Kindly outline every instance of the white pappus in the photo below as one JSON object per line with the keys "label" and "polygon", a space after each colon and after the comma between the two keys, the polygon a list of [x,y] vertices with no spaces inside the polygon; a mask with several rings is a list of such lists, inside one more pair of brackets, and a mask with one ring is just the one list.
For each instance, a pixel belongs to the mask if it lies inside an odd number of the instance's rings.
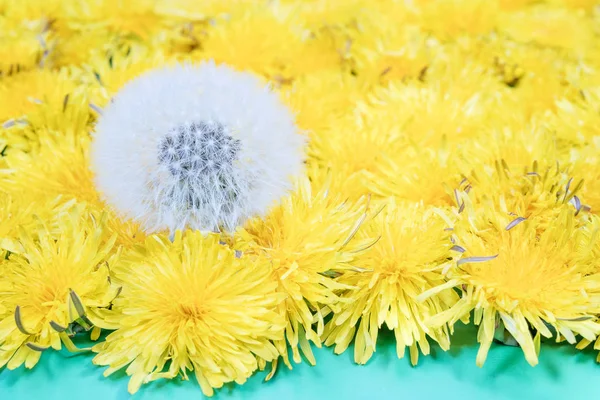
{"label": "white pappus", "polygon": [[291,188],[291,178],[303,170],[305,138],[297,130],[292,113],[282,104],[277,96],[255,76],[209,62],[197,65],[178,65],[148,72],[126,84],[103,110],[95,129],[91,159],[97,187],[107,203],[123,217],[139,221],[147,232],[171,231],[188,228],[206,231],[233,230],[248,218],[262,215]]}

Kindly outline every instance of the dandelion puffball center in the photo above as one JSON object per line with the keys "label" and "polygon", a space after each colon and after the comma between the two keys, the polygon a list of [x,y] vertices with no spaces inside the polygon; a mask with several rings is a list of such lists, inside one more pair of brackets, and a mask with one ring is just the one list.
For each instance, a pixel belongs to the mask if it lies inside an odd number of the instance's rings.
{"label": "dandelion puffball center", "polygon": [[302,171],[304,139],[297,131],[293,116],[276,95],[255,76],[210,63],[199,65],[181,65],[149,72],[135,79],[123,87],[104,110],[97,124],[92,151],[92,164],[98,189],[108,204],[124,217],[140,222],[147,232],[189,228],[207,231],[221,229],[232,230],[250,217],[261,215],[291,188],[291,179]]}

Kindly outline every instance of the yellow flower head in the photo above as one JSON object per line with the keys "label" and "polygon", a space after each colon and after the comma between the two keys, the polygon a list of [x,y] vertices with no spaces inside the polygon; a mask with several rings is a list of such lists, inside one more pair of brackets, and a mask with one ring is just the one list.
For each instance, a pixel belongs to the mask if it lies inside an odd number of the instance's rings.
{"label": "yellow flower head", "polygon": [[[57,216],[56,224],[59,232],[55,232],[42,222],[31,233],[22,229],[19,238],[19,249],[2,262],[2,282],[0,286],[0,303],[6,312],[0,316],[0,367],[6,365],[11,370],[23,364],[31,369],[38,361],[42,351],[50,347],[59,351],[62,342],[69,350],[76,350],[70,338],[75,333],[82,328],[90,329],[107,309],[118,292],[110,284],[109,269],[113,256],[108,255],[115,240],[106,237],[103,220],[91,219],[83,207],[76,207]],[[99,328],[95,328],[91,337],[98,338]]]}
{"label": "yellow flower head", "polygon": [[5,75],[9,76],[25,70],[29,70],[44,62],[47,45],[44,38],[47,36],[43,31],[45,23],[31,23],[27,25],[14,26],[10,23],[0,16],[0,41],[3,45],[0,48],[0,76]]}
{"label": "yellow flower head", "polygon": [[554,164],[559,155],[555,138],[552,129],[533,119],[527,123],[518,117],[511,121],[507,121],[507,125],[483,130],[472,140],[463,143],[457,151],[458,164],[462,173],[468,175],[476,169],[475,174],[479,171],[490,173],[495,169],[496,164],[501,163],[509,166],[511,170],[520,172],[524,169],[532,167],[533,163]]}
{"label": "yellow flower head", "polygon": [[[450,271],[448,282],[423,294],[422,298],[448,287],[461,288],[462,298],[451,308],[438,314],[427,323],[430,327],[441,326],[446,323],[452,324],[474,312],[474,323],[479,326],[478,340],[481,345],[477,357],[477,365],[483,365],[497,329],[506,329],[520,345],[528,362],[532,365],[537,364],[541,336],[548,337],[556,336],[557,341],[564,337],[569,343],[576,343],[575,335],[579,334],[592,342],[600,331],[600,325],[592,316],[599,312],[600,301],[597,293],[600,286],[600,277],[597,273],[589,274],[590,265],[594,260],[585,249],[595,244],[588,242],[595,239],[598,235],[590,235],[575,227],[573,213],[566,210],[547,227],[540,226],[537,220],[520,221],[501,229],[488,226],[486,230],[465,220],[454,228],[455,241],[463,252],[462,257]],[[489,211],[489,219],[495,219],[493,211]],[[532,334],[532,329],[538,333]]]}
{"label": "yellow flower head", "polygon": [[352,108],[355,102],[363,97],[368,88],[367,83],[362,80],[347,73],[334,70],[326,70],[305,75],[294,80],[292,84],[282,89],[282,96],[296,114],[296,122],[299,128],[306,131],[317,140],[322,133],[340,119]]}
{"label": "yellow flower head", "polygon": [[520,42],[563,49],[582,56],[589,49],[595,45],[594,31],[591,26],[592,20],[586,17],[585,13],[580,10],[571,10],[567,8],[548,6],[537,6],[502,15],[502,30],[510,37]]}
{"label": "yellow flower head", "polygon": [[340,56],[327,41],[313,39],[300,25],[296,25],[294,15],[288,10],[276,7],[268,8],[261,6],[245,12],[234,13],[227,21],[218,20],[214,28],[210,29],[207,36],[202,42],[202,58],[214,60],[217,64],[224,63],[237,69],[248,70],[280,82],[285,82],[299,75],[324,69],[338,66],[340,62]]}
{"label": "yellow flower head", "polygon": [[584,180],[582,189],[579,195],[581,203],[589,208],[592,213],[600,216],[600,136],[594,138],[594,143],[580,150],[574,150],[570,153],[573,166],[573,173],[580,177]]}
{"label": "yellow flower head", "polygon": [[25,115],[37,111],[41,105],[53,107],[54,112],[62,111],[62,106],[66,95],[76,90],[77,84],[67,70],[52,71],[47,69],[37,71],[27,71],[23,73],[17,74],[9,79],[4,80],[0,79],[0,121],[3,125],[0,126],[11,126],[17,123],[24,123],[27,121],[21,121]]}
{"label": "yellow flower head", "polygon": [[408,142],[416,146],[442,150],[453,149],[466,139],[474,137],[480,132],[481,128],[489,124],[492,117],[490,110],[498,106],[498,98],[503,89],[482,66],[475,64],[457,66],[458,60],[450,60],[449,62],[431,66],[424,84],[417,82],[404,83],[395,81],[383,88],[374,90],[368,101],[357,106],[364,116],[366,126],[370,128],[378,126],[405,137]]}
{"label": "yellow flower head", "polygon": [[335,344],[335,352],[340,353],[346,350],[350,342],[354,339],[354,358],[357,363],[365,364],[375,352],[379,329],[384,324],[395,333],[398,357],[403,358],[406,346],[410,348],[411,362],[416,365],[418,357],[417,345],[425,355],[429,353],[428,337],[439,343],[443,350],[447,350],[449,346],[448,328],[443,326],[430,329],[424,324],[428,318],[451,307],[459,298],[451,289],[444,290],[422,302],[417,298],[423,291],[445,284],[444,271],[451,266],[449,262],[456,253],[452,251],[451,234],[444,219],[435,214],[435,210],[418,203],[397,203],[392,199],[380,214],[365,224],[356,237],[362,239],[380,235],[379,241],[353,263],[354,268],[344,272],[338,281],[352,288],[343,293],[340,309],[335,311],[324,332],[326,346]]}
{"label": "yellow flower head", "polygon": [[486,0],[473,0],[469,1],[457,0],[418,0],[417,3],[420,10],[421,23],[424,29],[432,32],[438,37],[442,39],[452,39],[462,35],[480,35],[488,33],[495,28],[498,12],[498,5],[496,1]]}
{"label": "yellow flower head", "polygon": [[60,9],[61,17],[56,25],[56,29],[66,36],[70,31],[85,30],[91,27],[99,28],[111,32],[119,32],[123,34],[134,35],[141,38],[146,39],[156,30],[160,28],[161,22],[156,13],[156,0],[133,0],[126,2],[119,0],[98,0],[73,3],[69,1],[63,1]]}
{"label": "yellow flower head", "polygon": [[374,2],[363,8],[362,14],[357,23],[359,32],[350,35],[351,39],[349,50],[352,62],[357,71],[361,75],[367,74],[372,81],[384,83],[391,80],[422,77],[432,59],[432,55],[437,47],[434,41],[428,41],[430,35],[423,32],[415,22],[417,17],[407,2]]}
{"label": "yellow flower head", "polygon": [[594,142],[598,142],[600,135],[600,96],[593,98],[594,93],[584,100],[578,100],[571,101],[567,99],[561,99],[557,101],[556,112],[547,114],[548,125],[555,130],[560,149],[563,154],[568,153],[574,147],[594,147]]}
{"label": "yellow flower head", "polygon": [[93,360],[95,364],[110,366],[105,372],[105,377],[127,366],[126,373],[131,376],[128,388],[130,393],[135,393],[143,383],[162,378],[172,379],[179,375],[187,380],[187,371],[193,371],[205,395],[213,395],[213,388],[220,388],[225,383],[234,381],[241,384],[258,368],[257,356],[269,361],[277,357],[278,353],[271,341],[281,339],[283,332],[282,318],[274,311],[282,299],[275,291],[277,284],[272,280],[269,266],[263,262],[236,257],[233,251],[220,243],[218,235],[188,231],[184,235],[178,232],[172,242],[164,236],[150,236],[145,242],[126,254],[114,268],[114,278],[123,288],[121,295],[114,302],[112,314],[105,318],[104,326],[117,330],[92,349],[99,354]]}
{"label": "yellow flower head", "polygon": [[43,200],[52,201],[60,195],[64,202],[74,199],[94,204],[98,204],[99,200],[93,181],[93,175],[89,168],[88,158],[89,136],[76,137],[71,141],[66,138],[56,139],[43,134],[38,139],[40,143],[40,149],[33,153],[17,153],[7,160],[8,168],[1,171],[0,180],[4,186],[4,191],[13,195],[18,195],[30,201]]}
{"label": "yellow flower head", "polygon": [[464,210],[466,219],[484,224],[482,230],[488,229],[487,223],[493,225],[497,229],[502,230],[512,222],[524,220],[536,220],[536,227],[543,228],[553,221],[562,212],[570,213],[578,223],[583,221],[588,208],[581,200],[581,190],[584,182],[581,178],[570,175],[569,170],[562,167],[558,164],[553,165],[533,163],[531,166],[509,165],[503,161],[495,162],[495,169],[489,172],[484,170],[475,172],[463,181],[455,191],[455,203],[460,213]]}
{"label": "yellow flower head", "polygon": [[[342,203],[324,187],[313,193],[308,180],[302,180],[298,185],[296,192],[284,200],[263,219],[254,219],[235,234],[235,247],[244,253],[242,258],[256,259],[271,265],[272,279],[277,285],[277,292],[285,294],[285,300],[279,304],[278,311],[286,320],[286,338],[296,364],[301,361],[299,348],[312,365],[316,362],[309,341],[320,347],[324,324],[324,308],[338,310],[341,304],[336,292],[348,287],[336,281],[335,277],[342,271],[350,267],[348,263],[353,259],[355,253],[368,244],[368,240],[349,242],[365,217],[365,209],[350,202]],[[286,340],[279,340],[276,344],[286,365],[291,368],[288,358]]]}
{"label": "yellow flower head", "polygon": [[367,186],[366,173],[376,171],[379,167],[379,160],[388,153],[398,154],[405,143],[397,131],[387,127],[371,126],[366,126],[361,116],[347,115],[319,134],[312,136],[308,146],[309,163],[313,168],[311,177],[321,184],[330,178],[331,184],[331,190],[345,197],[355,200],[369,193]]}

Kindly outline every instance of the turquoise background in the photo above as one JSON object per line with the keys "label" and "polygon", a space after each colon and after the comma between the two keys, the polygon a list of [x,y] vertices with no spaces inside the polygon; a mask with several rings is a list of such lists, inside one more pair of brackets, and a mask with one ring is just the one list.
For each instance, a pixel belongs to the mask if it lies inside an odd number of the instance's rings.
{"label": "turquoise background", "polygon": [[[596,351],[589,349],[579,351],[568,345],[558,345],[551,342],[543,343],[539,365],[532,368],[525,361],[520,349],[501,345],[493,345],[484,368],[478,368],[475,364],[476,351],[476,328],[471,326],[457,326],[450,351],[445,352],[434,346],[430,356],[420,358],[418,366],[412,367],[407,357],[397,360],[393,334],[382,331],[376,353],[366,366],[354,365],[352,349],[341,355],[335,355],[331,348],[316,349],[317,366],[312,367],[305,363],[296,366],[292,371],[281,368],[271,382],[263,382],[265,372],[256,374],[243,386],[228,385],[215,393],[214,400],[295,399],[462,399],[600,399],[600,366],[595,363]],[[102,377],[103,368],[91,365],[92,354],[71,355],[65,352],[45,353],[35,370],[0,370],[0,399],[86,399],[127,399],[131,397],[127,392],[127,378],[123,373],[107,378]],[[194,379],[187,381],[176,380],[154,382],[144,386],[133,399],[199,399],[204,398]]]}

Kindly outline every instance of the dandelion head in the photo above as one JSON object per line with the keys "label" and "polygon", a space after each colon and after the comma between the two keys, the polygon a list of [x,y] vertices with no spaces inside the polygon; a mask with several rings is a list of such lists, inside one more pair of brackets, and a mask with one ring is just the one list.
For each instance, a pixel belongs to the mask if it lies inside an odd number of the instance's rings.
{"label": "dandelion head", "polygon": [[[597,292],[599,275],[593,272],[591,266],[595,261],[591,249],[597,246],[596,236],[576,226],[572,210],[564,210],[548,225],[539,220],[519,220],[503,229],[487,228],[476,222],[463,220],[454,229],[454,240],[462,249],[462,257],[448,273],[448,282],[440,287],[454,286],[461,288],[461,299],[451,308],[430,319],[429,326],[453,322],[468,316],[473,311],[475,325],[479,325],[478,340],[481,344],[477,357],[477,365],[483,365],[498,328],[507,330],[522,349],[527,360],[532,365],[537,365],[541,337],[556,337],[557,341],[564,339],[573,345],[577,334],[593,341],[600,330],[600,325],[592,318],[598,309]],[[495,211],[488,211],[489,219],[494,220]]]}
{"label": "dandelion head", "polygon": [[365,364],[375,352],[378,333],[384,324],[395,333],[398,358],[403,357],[408,346],[412,363],[416,364],[420,348],[422,353],[429,354],[428,337],[439,343],[443,349],[449,348],[449,332],[445,326],[428,329],[424,322],[431,316],[450,308],[458,299],[452,289],[444,288],[423,302],[418,299],[421,293],[444,284],[444,275],[453,257],[460,254],[455,251],[450,240],[451,232],[446,229],[447,223],[432,207],[417,203],[400,203],[391,198],[384,209],[365,225],[357,234],[358,241],[374,237],[379,240],[353,261],[353,268],[345,271],[338,281],[353,289],[344,291],[340,305],[327,325],[324,333],[326,345],[335,345],[335,353],[342,353],[354,340],[354,358],[357,363]]}
{"label": "dandelion head", "polygon": [[[320,347],[324,325],[325,309],[339,309],[338,291],[347,287],[336,280],[340,273],[349,267],[355,255],[370,244],[372,240],[351,241],[366,216],[363,198],[360,202],[342,201],[343,197],[335,195],[326,184],[314,189],[308,179],[303,179],[297,183],[297,190],[263,219],[256,218],[249,221],[243,228],[238,230],[234,238],[235,248],[241,251],[242,258],[255,258],[264,260],[271,265],[273,281],[277,283],[277,291],[285,295],[284,300],[278,305],[278,311],[286,320],[286,338],[275,343],[285,364],[291,369],[287,348],[292,350],[293,360],[297,363],[301,362],[301,352],[312,365],[316,363],[309,341]],[[277,366],[274,362],[272,373]]]}
{"label": "dandelion head", "polygon": [[113,314],[106,317],[103,323],[117,330],[92,349],[99,354],[93,359],[95,364],[108,366],[105,376],[127,366],[126,371],[131,377],[128,390],[134,394],[142,384],[161,378],[172,379],[179,375],[186,379],[188,371],[193,371],[204,393],[208,395],[227,382],[243,383],[258,367],[257,357],[269,361],[279,355],[271,341],[283,337],[283,320],[275,311],[282,298],[276,291],[276,283],[270,279],[271,272],[268,264],[255,260],[237,258],[234,251],[220,243],[220,235],[186,231],[185,236],[178,231],[172,243],[165,235],[150,235],[144,243],[125,253],[113,269],[115,281],[123,286],[122,294],[114,301]]}
{"label": "dandelion head", "polygon": [[189,228],[210,231],[221,229],[232,230],[249,217],[262,214],[289,189],[291,177],[302,171],[304,138],[296,130],[293,117],[274,94],[251,75],[233,71],[226,67],[207,63],[197,66],[183,65],[150,72],[126,85],[106,108],[97,125],[92,157],[97,186],[107,202],[122,216],[137,221],[148,232]]}
{"label": "dandelion head", "polygon": [[99,328],[93,326],[111,306],[111,301],[118,295],[118,290],[110,283],[109,268],[117,254],[110,254],[115,238],[108,238],[104,229],[105,219],[92,219],[83,206],[76,206],[62,212],[53,221],[39,222],[38,226],[28,232],[22,229],[15,247],[0,268],[3,278],[0,287],[0,348],[0,367],[5,365],[11,370],[24,364],[28,368],[32,368],[39,361],[42,351],[51,348],[59,351],[63,345],[70,350],[76,350],[70,337],[80,331],[92,329],[93,339],[100,334]]}

